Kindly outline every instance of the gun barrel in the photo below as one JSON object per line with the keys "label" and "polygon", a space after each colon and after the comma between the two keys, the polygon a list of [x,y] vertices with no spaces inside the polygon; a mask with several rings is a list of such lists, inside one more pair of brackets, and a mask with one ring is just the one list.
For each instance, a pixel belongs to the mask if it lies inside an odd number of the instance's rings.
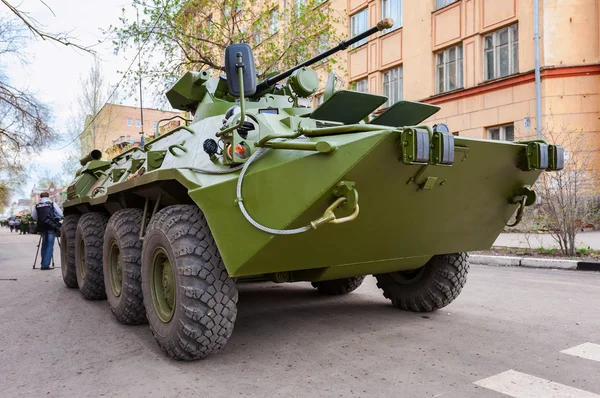
{"label": "gun barrel", "polygon": [[264,79],[257,87],[256,92],[258,94],[271,87],[276,83],[290,76],[295,71],[303,67],[311,65],[333,54],[346,49],[351,45],[375,33],[392,27],[394,22],[392,18],[386,18],[377,23],[377,25],[348,40],[344,40],[334,47],[306,61],[272,77]]}
{"label": "gun barrel", "polygon": [[100,160],[102,156],[102,152],[96,149],[94,149],[88,154],[80,159],[80,163],[83,167],[84,166],[89,162],[93,160]]}

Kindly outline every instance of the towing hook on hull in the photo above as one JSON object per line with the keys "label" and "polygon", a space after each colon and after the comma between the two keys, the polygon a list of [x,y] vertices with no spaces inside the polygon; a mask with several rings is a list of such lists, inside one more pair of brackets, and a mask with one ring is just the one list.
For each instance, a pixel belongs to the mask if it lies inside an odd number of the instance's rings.
{"label": "towing hook on hull", "polygon": [[524,211],[526,206],[531,206],[536,202],[537,198],[535,191],[531,190],[530,186],[522,186],[514,195],[509,202],[511,204],[519,204],[519,206],[516,217],[514,223],[506,224],[509,227],[515,227],[521,222],[524,215]]}

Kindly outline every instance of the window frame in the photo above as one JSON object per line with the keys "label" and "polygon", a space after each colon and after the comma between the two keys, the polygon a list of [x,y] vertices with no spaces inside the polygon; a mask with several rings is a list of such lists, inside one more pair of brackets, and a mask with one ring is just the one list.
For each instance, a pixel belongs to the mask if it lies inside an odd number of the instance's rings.
{"label": "window frame", "polygon": [[[488,81],[513,75],[519,73],[519,44],[518,23],[514,23],[488,33],[482,36],[482,48],[483,54],[482,58],[483,64],[483,81]],[[503,75],[500,74],[501,65],[500,52],[505,45],[508,49],[508,73]],[[492,53],[493,72],[493,76],[489,77],[487,54]],[[507,31],[508,39],[506,44],[500,43],[500,36],[503,31]],[[491,49],[486,47],[486,40],[491,37],[492,41]],[[515,50],[516,52],[516,60],[515,57]]]}
{"label": "window frame", "polygon": [[[464,88],[464,51],[462,43],[460,43],[441,50],[434,53],[435,67],[434,66],[435,76],[435,94],[440,94]],[[450,88],[450,66],[452,62],[455,62],[456,75],[454,76],[456,83],[456,87]],[[440,67],[439,58],[440,54],[443,58],[442,62],[443,76],[443,88],[440,90],[440,76],[438,72]],[[449,61],[450,53],[453,48],[455,51],[455,57],[453,61]]]}
{"label": "window frame", "polygon": [[[514,122],[512,123],[507,123],[499,125],[488,127],[486,129],[487,139],[496,141],[515,142],[515,135]],[[512,130],[512,140],[506,140],[506,128],[511,126]],[[497,129],[499,138],[497,140],[492,137],[492,131]]]}
{"label": "window frame", "polygon": [[[353,86],[352,91],[355,91],[363,93],[367,93],[369,92],[368,89],[369,89],[368,84],[368,79],[366,76],[365,78],[359,79],[353,82],[352,83]],[[359,89],[359,85],[361,85],[361,87],[364,83],[364,88],[363,90]]]}
{"label": "window frame", "polygon": [[[459,1],[460,0],[434,0],[434,11],[436,11],[450,5]],[[441,3],[441,5],[437,5],[440,3]]]}
{"label": "window frame", "polygon": [[268,31],[270,36],[272,36],[276,34],[279,30],[279,7],[275,7],[269,11],[269,26]]}
{"label": "window frame", "polygon": [[[395,103],[404,99],[403,94],[403,65],[398,65],[398,66],[388,69],[382,72],[382,95],[388,98],[383,105],[384,108],[390,107]],[[393,82],[390,78],[387,83],[390,86],[387,88],[388,92],[386,94],[386,75],[390,74],[390,77],[393,70],[398,70],[398,74],[396,84],[398,89],[398,93],[397,98],[393,99],[392,95],[390,95]]]}
{"label": "window frame", "polygon": [[[366,7],[349,16],[350,18],[350,39],[364,32],[369,29],[369,7]],[[359,29],[354,29],[354,22],[356,17],[358,21],[358,16],[364,13],[364,29],[360,30],[355,33],[354,32]],[[368,41],[368,37],[358,42],[353,44],[350,48],[357,48],[367,43]]]}
{"label": "window frame", "polygon": [[[403,0],[381,0],[380,4],[381,12],[381,19],[389,17],[394,20],[394,26],[391,28],[382,30],[381,35],[394,31],[403,27]],[[392,15],[390,11],[391,7],[389,6],[393,1],[397,1],[399,4],[398,8],[399,10],[399,17]],[[388,5],[384,5],[385,2]]]}

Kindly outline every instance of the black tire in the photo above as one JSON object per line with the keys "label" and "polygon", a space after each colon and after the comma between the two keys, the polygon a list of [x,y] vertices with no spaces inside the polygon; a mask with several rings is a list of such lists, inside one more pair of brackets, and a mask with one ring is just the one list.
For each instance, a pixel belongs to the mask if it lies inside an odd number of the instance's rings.
{"label": "black tire", "polygon": [[[103,252],[104,266],[103,270],[106,295],[110,309],[118,321],[125,324],[139,324],[147,322],[141,283],[141,262],[142,242],[139,238],[140,229],[143,216],[143,211],[139,209],[122,209],[113,214],[109,220],[104,235],[104,241]],[[113,267],[115,260],[118,264],[117,269]]]}
{"label": "black tire", "polygon": [[425,266],[413,271],[404,271],[375,275],[378,287],[383,290],[384,296],[392,301],[395,307],[414,312],[431,312],[447,306],[459,295],[466,282],[469,268],[468,253],[456,253],[452,254],[433,256]]}
{"label": "black tire", "polygon": [[325,295],[338,295],[347,294],[357,289],[361,285],[365,278],[365,276],[359,276],[357,277],[351,277],[325,281],[316,282],[312,282],[313,287],[317,288],[318,292]]}
{"label": "black tire", "polygon": [[68,288],[78,288],[77,278],[75,266],[75,238],[77,226],[80,216],[79,214],[75,215],[74,214],[65,216],[61,227],[60,238],[61,269],[63,281]]}
{"label": "black tire", "polygon": [[108,218],[106,214],[95,212],[90,212],[82,215],[77,225],[75,240],[75,266],[78,285],[81,292],[86,299],[93,300],[100,300],[106,298],[103,273],[103,250],[104,232],[107,224]]}
{"label": "black tire", "polygon": [[173,205],[165,208],[158,212],[149,224],[144,240],[142,251],[142,285],[147,316],[153,334],[159,345],[170,357],[180,360],[192,360],[201,358],[219,351],[225,346],[233,331],[237,310],[238,293],[233,279],[229,277],[203,213],[195,205]]}

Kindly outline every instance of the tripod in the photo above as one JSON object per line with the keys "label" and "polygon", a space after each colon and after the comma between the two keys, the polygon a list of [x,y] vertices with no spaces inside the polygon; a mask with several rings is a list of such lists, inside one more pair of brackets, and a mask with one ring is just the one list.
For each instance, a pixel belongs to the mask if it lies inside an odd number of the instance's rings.
{"label": "tripod", "polygon": [[[42,239],[42,235],[40,233],[40,238],[37,247],[36,252],[36,256],[34,260],[33,267],[33,269],[36,269],[36,264],[37,260],[40,250],[41,243]],[[59,247],[59,251],[60,249],[60,239],[57,235],[56,237],[56,241],[57,240]],[[52,254],[52,267],[55,268],[54,256]]]}

